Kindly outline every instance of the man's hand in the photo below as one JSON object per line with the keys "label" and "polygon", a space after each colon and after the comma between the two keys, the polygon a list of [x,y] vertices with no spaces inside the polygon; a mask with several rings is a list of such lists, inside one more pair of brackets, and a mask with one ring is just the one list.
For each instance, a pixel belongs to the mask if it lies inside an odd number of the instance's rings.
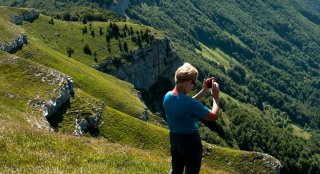
{"label": "man's hand", "polygon": [[216,81],[215,83],[213,79],[212,84],[211,92],[212,96],[219,96],[219,85]]}
{"label": "man's hand", "polygon": [[210,92],[210,88],[208,88],[207,83],[211,81],[212,81],[212,85],[215,80],[215,78],[213,77],[211,77],[207,79],[204,79],[203,84],[203,89],[206,93]]}

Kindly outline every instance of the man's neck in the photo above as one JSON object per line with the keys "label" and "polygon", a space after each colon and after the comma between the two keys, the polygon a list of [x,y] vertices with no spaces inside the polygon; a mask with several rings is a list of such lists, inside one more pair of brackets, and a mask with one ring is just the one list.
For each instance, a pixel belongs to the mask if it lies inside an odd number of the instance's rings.
{"label": "man's neck", "polygon": [[176,94],[177,95],[182,94],[186,95],[187,94],[186,85],[182,83],[177,83],[179,84],[176,84],[172,92],[172,94]]}

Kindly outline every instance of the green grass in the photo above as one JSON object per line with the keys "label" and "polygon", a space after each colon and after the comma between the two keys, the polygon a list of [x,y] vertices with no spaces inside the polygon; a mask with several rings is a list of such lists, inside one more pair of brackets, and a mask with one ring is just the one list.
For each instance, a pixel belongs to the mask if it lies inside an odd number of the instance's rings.
{"label": "green grass", "polygon": [[167,155],[163,153],[144,150],[130,147],[130,146],[111,143],[103,139],[85,138],[86,137],[79,138],[71,136],[60,134],[45,133],[28,129],[23,130],[7,131],[1,130],[0,135],[0,159],[1,163],[0,168],[1,172],[8,173],[95,173],[166,173],[169,169],[169,160]]}
{"label": "green grass", "polygon": [[101,126],[100,134],[108,139],[108,140],[116,142],[120,142],[124,144],[129,144],[145,149],[159,149],[163,151],[168,151],[169,146],[168,135],[168,130],[143,121],[137,119],[113,109],[114,108],[107,107],[104,111],[102,117],[103,120],[109,120],[104,122]]}
{"label": "green grass", "polygon": [[31,9],[25,8],[17,8],[4,6],[0,6],[0,12],[1,10],[0,17],[1,18],[2,18],[8,21],[10,21],[12,17],[18,16],[22,14],[27,13],[31,11]]}
{"label": "green grass", "polygon": [[219,147],[214,145],[206,144],[205,142],[204,147],[204,161],[208,166],[208,164],[213,168],[229,169],[228,170],[228,172],[233,173],[261,173],[259,174],[266,173],[270,173],[272,169],[271,166],[266,163],[272,164],[275,164],[274,161],[276,159],[270,156],[269,157],[265,157],[257,153],[237,150],[227,148]]}
{"label": "green grass", "polygon": [[218,48],[216,48],[213,50],[205,45],[201,43],[199,43],[201,47],[202,50],[201,51],[197,49],[196,50],[197,53],[202,55],[206,58],[213,61],[222,66],[227,70],[229,70],[233,67],[231,65],[233,64],[241,67],[246,70],[246,73],[249,74],[250,74],[249,70],[248,70],[235,59],[231,57],[226,54],[221,50]]}
{"label": "green grass", "polygon": [[79,62],[75,60],[70,58],[63,54],[50,48],[36,39],[31,37],[28,45],[23,48],[23,50],[17,53],[20,57],[25,57],[31,54],[31,60],[55,69],[71,76],[74,80],[74,85],[78,88],[98,99],[101,99],[105,104],[123,112],[139,118],[144,110],[144,105],[137,96],[137,94],[132,85],[123,81],[119,80],[114,77],[98,71]]}
{"label": "green grass", "polygon": [[[3,117],[1,118],[10,122],[26,123],[27,121],[31,121],[40,125],[46,126],[43,119],[42,113],[42,109],[39,107],[37,107],[37,103],[41,101],[47,102],[51,99],[54,100],[59,94],[58,88],[59,90],[60,86],[59,87],[60,80],[56,81],[59,75],[56,71],[38,64],[29,60],[17,57],[17,56],[2,52],[0,52],[0,72],[1,76],[0,81],[0,104],[1,112]],[[64,74],[59,74],[62,76]]]}
{"label": "green grass", "polygon": [[[90,23],[84,24],[80,22],[67,22],[59,20],[54,20],[54,25],[49,24],[50,17],[40,15],[39,19],[31,23],[25,21],[22,26],[25,28],[31,38],[32,37],[37,38],[50,47],[66,55],[67,55],[67,48],[70,48],[74,50],[74,52],[71,57],[89,66],[95,66],[103,62],[107,59],[114,57],[118,57],[127,53],[124,51],[120,52],[119,45],[119,41],[120,39],[122,46],[126,41],[128,45],[128,52],[130,52],[138,49],[138,46],[132,42],[131,37],[121,38],[117,41],[115,38],[111,39],[110,44],[110,52],[109,52],[106,40],[107,28],[109,28],[110,22],[91,22],[92,26],[92,30],[95,34],[95,38],[91,36]],[[126,24],[128,28],[132,27],[136,37],[136,31],[143,31],[143,32],[147,29],[151,31],[150,33],[155,33],[156,39],[164,39],[164,32],[157,31],[150,27],[136,24],[129,22],[115,22],[119,27],[121,32],[125,24]],[[84,54],[83,49],[87,43],[92,53],[96,52],[97,56],[97,62],[95,62],[93,55],[90,55]],[[86,25],[88,33],[83,35],[82,30]],[[102,36],[98,33],[101,27],[104,34]],[[145,41],[143,45],[146,45]]]}
{"label": "green grass", "polygon": [[290,126],[292,129],[293,135],[298,136],[296,137],[300,137],[307,140],[310,140],[312,136],[310,133],[304,130],[293,124],[290,124]]}
{"label": "green grass", "polygon": [[3,19],[4,18],[0,18],[0,45],[4,44],[4,43],[12,41],[13,39],[19,37],[17,36],[21,36],[24,32],[25,33],[23,29],[21,27],[17,26],[14,24],[8,21]]}

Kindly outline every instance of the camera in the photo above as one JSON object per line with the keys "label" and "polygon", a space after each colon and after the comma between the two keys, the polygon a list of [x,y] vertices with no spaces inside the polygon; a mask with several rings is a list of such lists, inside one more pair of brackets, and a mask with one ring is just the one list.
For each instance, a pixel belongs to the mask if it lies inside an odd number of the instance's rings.
{"label": "camera", "polygon": [[205,83],[208,88],[212,88],[212,78],[208,78],[210,79],[207,79]]}

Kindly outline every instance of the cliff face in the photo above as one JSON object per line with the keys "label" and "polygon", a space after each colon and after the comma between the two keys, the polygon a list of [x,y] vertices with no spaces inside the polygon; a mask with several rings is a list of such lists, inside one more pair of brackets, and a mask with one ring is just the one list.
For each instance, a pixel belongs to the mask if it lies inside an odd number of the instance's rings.
{"label": "cliff face", "polygon": [[[23,32],[21,33],[13,33],[14,35],[13,40],[8,42],[2,43],[0,43],[0,50],[5,51],[11,53],[13,53],[23,46],[23,45],[28,43],[27,35]],[[35,9],[31,9],[33,10],[27,10],[22,13],[15,15],[12,17],[11,17],[10,21],[14,24],[18,25],[22,24],[22,21],[32,21],[38,18],[39,16],[39,11]]]}
{"label": "cliff face", "polygon": [[128,0],[120,0],[116,2],[113,2],[109,8],[109,10],[114,11],[119,15],[124,16],[125,16],[125,12],[128,7],[130,3],[130,1]]}
{"label": "cliff face", "polygon": [[156,83],[160,78],[168,79],[172,81],[174,73],[177,67],[181,65],[181,62],[178,57],[169,45],[170,41],[168,38],[162,40],[158,40],[143,48],[139,49],[134,52],[130,54],[124,55],[123,57],[110,59],[100,65],[97,69],[104,72],[111,74],[121,79],[129,82],[133,84],[135,88],[144,90],[149,91],[150,87]]}
{"label": "cliff face", "polygon": [[38,18],[39,16],[39,11],[36,9],[32,9],[32,10],[24,12],[18,15],[12,17],[10,21],[15,24],[18,25],[23,24],[21,23],[25,20],[26,21],[32,21]]}
{"label": "cliff face", "polygon": [[74,96],[73,85],[73,81],[71,77],[61,76],[63,75],[57,74],[60,72],[55,72],[57,80],[60,80],[59,86],[60,86],[58,90],[59,90],[59,94],[54,100],[50,100],[49,102],[44,104],[43,109],[43,114],[47,119],[60,111],[62,106],[69,100],[71,96]]}
{"label": "cliff face", "polygon": [[22,35],[15,37],[11,42],[3,43],[1,44],[0,42],[0,50],[5,51],[11,53],[15,52],[16,51],[20,48],[25,44],[28,42],[27,35],[23,34]]}

